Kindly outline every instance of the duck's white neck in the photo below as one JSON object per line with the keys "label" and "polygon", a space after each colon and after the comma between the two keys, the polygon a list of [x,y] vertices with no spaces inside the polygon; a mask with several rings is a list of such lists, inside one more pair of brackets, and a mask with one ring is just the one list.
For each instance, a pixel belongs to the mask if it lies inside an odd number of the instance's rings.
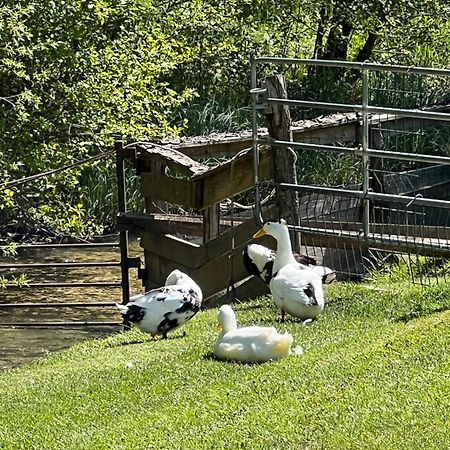
{"label": "duck's white neck", "polygon": [[277,243],[277,249],[276,256],[273,269],[274,274],[287,264],[296,263],[296,261],[292,252],[291,240],[290,238],[289,231],[286,227],[280,230],[280,234],[276,237]]}
{"label": "duck's white neck", "polygon": [[221,335],[223,335],[230,331],[237,329],[237,323],[236,316],[233,310],[227,308],[225,309],[224,307],[224,309],[220,311],[219,320],[219,322],[222,328]]}

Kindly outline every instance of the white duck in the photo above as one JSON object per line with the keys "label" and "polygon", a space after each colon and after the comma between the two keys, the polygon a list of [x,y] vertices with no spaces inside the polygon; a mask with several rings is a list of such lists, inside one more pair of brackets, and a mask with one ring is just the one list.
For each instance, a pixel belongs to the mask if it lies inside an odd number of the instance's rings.
{"label": "white duck", "polygon": [[186,274],[176,269],[169,274],[166,280],[165,286],[150,291],[144,294],[132,297],[126,305],[116,303],[116,306],[124,317],[125,322],[136,324],[140,330],[146,333],[150,333],[152,337],[161,336],[166,340],[168,332],[177,328],[193,317],[200,309],[203,299],[203,295],[199,286]]}
{"label": "white duck", "polygon": [[[259,244],[251,244],[247,245],[242,254],[243,256],[243,262],[248,274],[260,277],[266,284],[269,284],[272,277],[274,263],[276,256],[276,252],[269,248]],[[336,273],[331,269],[325,266],[319,266],[314,258],[304,255],[293,253],[294,257],[298,263],[309,267],[322,277],[322,282],[327,285],[336,279]]]}
{"label": "white duck", "polygon": [[275,238],[277,242],[277,250],[275,260],[273,266],[273,275],[269,284],[272,295],[276,304],[281,309],[281,321],[284,321],[285,312],[290,314],[303,320],[313,319],[324,310],[324,296],[321,276],[309,267],[298,263],[295,258],[292,252],[290,236],[285,220],[281,219],[280,221],[266,221],[261,230],[256,233],[253,238],[261,237],[265,235],[269,235]]}
{"label": "white duck", "polygon": [[224,305],[220,307],[218,316],[219,326],[222,330],[217,339],[214,350],[215,356],[220,359],[237,361],[248,363],[258,363],[281,359],[290,355],[293,338],[288,332],[281,334],[273,327],[252,326],[237,328],[237,323],[235,314],[230,305]]}

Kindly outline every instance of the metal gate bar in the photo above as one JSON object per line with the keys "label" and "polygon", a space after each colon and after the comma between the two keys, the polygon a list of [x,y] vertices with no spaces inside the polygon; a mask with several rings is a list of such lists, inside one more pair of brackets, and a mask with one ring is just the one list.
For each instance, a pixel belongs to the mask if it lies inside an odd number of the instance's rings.
{"label": "metal gate bar", "polygon": [[[121,282],[53,282],[17,284],[8,282],[4,287],[11,289],[36,289],[59,288],[122,288],[122,302],[127,303],[129,299],[129,269],[134,268],[138,269],[138,277],[142,277],[141,261],[139,257],[129,257],[128,250],[128,232],[120,231],[119,242],[83,242],[55,244],[17,244],[14,248],[22,250],[53,249],[108,248],[117,247],[120,251],[120,262],[86,262],[32,263],[0,264],[0,270],[17,269],[73,268],[114,267],[121,267]],[[96,159],[115,153],[116,157],[116,170],[119,213],[126,211],[125,174],[125,158],[133,156],[117,135],[114,148]],[[54,308],[58,307],[77,308],[110,307],[114,306],[116,302],[68,302],[62,303],[54,302],[36,303],[29,302],[25,303],[0,303],[0,309],[27,308]],[[121,322],[110,322],[70,321],[54,322],[0,322],[0,327],[16,326],[21,327],[84,326],[98,326],[119,325]],[[73,168],[69,166],[58,170],[59,171]],[[91,161],[86,159],[83,163]],[[17,180],[21,183],[25,180]],[[39,175],[44,176],[48,173]]]}
{"label": "metal gate bar", "polygon": [[327,194],[333,194],[339,196],[354,198],[374,200],[387,201],[410,205],[414,203],[415,205],[435,207],[439,208],[450,209],[450,202],[445,200],[433,199],[419,197],[403,196],[390,194],[378,193],[370,191],[365,192],[361,190],[350,190],[335,188],[331,188],[319,186],[300,185],[270,182],[266,184],[285,190],[286,190]]}
{"label": "metal gate bar", "polygon": [[[423,110],[418,110],[369,106],[365,106],[354,104],[343,104],[322,102],[318,102],[297,100],[281,99],[269,97],[265,100],[270,104],[274,104],[298,107],[316,107],[314,108],[336,111],[370,113],[387,114],[397,116],[422,119],[446,121],[450,122],[450,114]],[[363,120],[363,124],[368,122]]]}
{"label": "metal gate bar", "polygon": [[[423,67],[412,67],[338,61],[262,57],[252,61],[251,70],[252,128],[254,165],[255,203],[254,215],[257,222],[262,223],[262,214],[260,201],[259,160],[259,145],[264,144],[272,146],[350,154],[360,157],[362,162],[362,190],[348,190],[315,186],[295,185],[284,183],[267,183],[282,190],[328,194],[357,198],[362,201],[362,234],[317,228],[309,228],[297,225],[293,229],[317,235],[326,234],[362,242],[366,245],[385,247],[386,241],[382,235],[370,232],[370,201],[393,202],[408,206],[450,209],[450,201],[443,200],[373,192],[370,188],[370,158],[402,160],[438,165],[450,165],[450,157],[380,150],[369,148],[369,136],[371,121],[369,114],[389,115],[395,117],[440,121],[444,124],[450,123],[450,113],[435,111],[444,107],[413,109],[382,107],[369,105],[369,72],[374,71],[381,72],[450,77],[450,69],[435,69]],[[361,113],[362,119],[361,146],[356,148],[304,143],[263,138],[259,134],[257,110],[264,110],[269,105],[283,105],[297,107],[310,107],[327,110]],[[355,69],[360,71],[362,84],[361,104],[353,104],[283,99],[264,96],[266,88],[257,86],[257,66],[265,63],[276,65],[301,65]],[[450,251],[449,245],[441,245],[440,241],[425,242],[398,236],[395,240],[389,238],[389,242],[399,246],[412,245],[415,249],[419,247],[427,253],[434,249],[442,255],[448,255]]]}
{"label": "metal gate bar", "polygon": [[116,267],[120,266],[120,262],[89,262],[85,263],[77,262],[71,263],[30,263],[8,264],[0,264],[0,270],[5,269],[14,269],[47,268],[70,268],[101,267]]}
{"label": "metal gate bar", "polygon": [[[326,151],[340,153],[352,154],[356,156],[362,156],[363,152],[362,148],[342,147],[328,145],[304,143],[289,141],[284,141],[268,138],[257,139],[257,144],[270,145],[276,145],[307,150]],[[422,162],[432,164],[439,164],[450,165],[450,157],[410,153],[379,150],[368,148],[365,153],[369,156],[378,158],[400,160],[407,159],[416,162]]]}
{"label": "metal gate bar", "polygon": [[38,289],[53,288],[73,288],[96,287],[100,288],[105,287],[118,288],[122,286],[120,282],[83,282],[79,283],[75,282],[71,283],[71,282],[51,282],[47,283],[29,283],[21,285],[13,284],[6,284],[7,289],[19,289],[34,288]]}
{"label": "metal gate bar", "polygon": [[[418,74],[422,74],[438,76],[449,76],[449,69],[440,69],[415,66],[388,65],[365,62],[354,62],[331,60],[302,59],[294,58],[263,57],[259,57],[252,61],[252,69],[255,69],[258,64],[268,63],[276,65],[298,65],[300,64],[308,66],[330,67],[356,69],[362,70],[364,68],[370,69],[372,71],[384,71],[397,73]],[[256,87],[256,84],[251,88]]]}

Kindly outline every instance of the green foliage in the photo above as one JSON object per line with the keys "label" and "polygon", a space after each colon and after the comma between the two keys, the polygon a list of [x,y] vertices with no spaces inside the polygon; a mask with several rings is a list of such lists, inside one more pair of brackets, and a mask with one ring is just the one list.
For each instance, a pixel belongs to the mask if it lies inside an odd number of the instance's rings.
{"label": "green foliage", "polygon": [[299,183],[306,184],[317,184],[333,186],[342,185],[346,186],[348,185],[362,183],[362,178],[361,159],[347,154],[340,154],[303,150],[299,155],[299,159],[301,163],[297,164],[297,176]]}
{"label": "green foliage", "polygon": [[450,261],[446,258],[436,258],[416,255],[415,257],[409,257],[406,255],[390,255],[387,261],[380,260],[376,268],[370,274],[368,279],[372,280],[378,284],[385,284],[402,282],[404,280],[419,280],[436,283],[438,281],[450,276]]}
{"label": "green foliage", "polygon": [[243,130],[247,130],[251,128],[251,110],[250,106],[224,106],[215,101],[204,104],[198,103],[189,103],[180,113],[181,116],[187,119],[187,128],[185,132],[188,135],[206,135],[221,132],[237,132]]}
{"label": "green foliage", "polygon": [[[0,141],[0,227],[21,232],[37,231],[45,233],[89,235],[110,227],[115,202],[108,202],[109,212],[98,210],[100,194],[112,199],[110,162],[106,160],[90,170],[93,179],[86,182],[87,168],[78,168],[13,187],[8,182],[74,163],[111,146],[113,132],[137,139],[219,131],[235,131],[248,123],[250,60],[262,55],[308,57],[312,56],[357,59],[363,54],[379,62],[449,66],[450,25],[447,2],[432,0],[350,2],[342,0],[260,2],[252,0],[169,2],[162,0],[60,0],[5,0],[0,11]],[[359,95],[360,86],[351,73],[334,75],[310,71],[302,74],[300,82],[294,81],[305,98],[337,100]],[[424,93],[429,86],[419,87]]]}
{"label": "green foliage", "polygon": [[[186,57],[183,46],[158,27],[151,26],[154,14],[161,14],[151,3],[90,1],[86,2],[50,1],[10,2],[0,10],[0,25],[3,30],[0,47],[1,111],[0,132],[3,138],[0,145],[0,154],[6,156],[6,163],[2,168],[4,182],[67,165],[98,152],[98,146],[104,147],[112,144],[112,133],[127,134],[142,138],[157,135],[179,134],[180,127],[170,121],[170,113],[193,95],[195,90],[186,86],[175,92],[164,78]],[[21,188],[17,193],[10,189],[1,189],[4,210],[1,218],[8,220],[12,209],[19,220],[35,221],[44,227],[54,228],[63,233],[86,234],[92,232],[83,199],[85,190],[79,183],[80,169],[45,178]]]}
{"label": "green foliage", "polygon": [[[5,449],[45,448],[49,450],[63,448],[181,449],[240,448],[263,449],[272,448],[351,449],[446,448],[448,431],[446,410],[450,407],[448,377],[450,362],[448,352],[442,351],[449,346],[449,311],[435,312],[450,307],[448,285],[425,290],[409,286],[401,281],[393,285],[375,283],[358,285],[341,283],[327,286],[328,303],[323,315],[309,327],[291,318],[283,325],[276,323],[278,312],[269,297],[234,306],[240,325],[259,324],[289,331],[294,337],[294,345],[301,345],[305,354],[266,364],[238,364],[217,361],[211,354],[216,337],[217,310],[203,311],[167,340],[155,341],[135,330],[78,345],[26,367],[0,374],[0,441]],[[405,314],[418,311],[417,305],[424,306],[413,321],[406,321]]]}
{"label": "green foliage", "polygon": [[[101,162],[85,167],[80,176],[80,183],[83,187],[83,193],[84,203],[87,211],[90,211],[89,222],[95,229],[96,234],[100,234],[105,231],[113,231],[115,228],[116,217],[118,206],[117,200],[116,177],[115,165],[111,157],[106,165]],[[136,172],[134,167],[126,167],[125,175],[126,183],[126,191],[127,207],[134,212],[143,212],[144,208],[143,202],[143,198],[140,193],[140,179]]]}

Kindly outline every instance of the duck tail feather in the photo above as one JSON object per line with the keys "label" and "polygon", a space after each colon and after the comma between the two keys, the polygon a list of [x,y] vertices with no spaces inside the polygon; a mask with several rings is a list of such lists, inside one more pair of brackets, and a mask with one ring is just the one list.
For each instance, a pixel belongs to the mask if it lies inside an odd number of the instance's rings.
{"label": "duck tail feather", "polygon": [[128,312],[128,307],[129,306],[117,303],[116,302],[116,306],[119,311],[122,315],[126,315]]}

